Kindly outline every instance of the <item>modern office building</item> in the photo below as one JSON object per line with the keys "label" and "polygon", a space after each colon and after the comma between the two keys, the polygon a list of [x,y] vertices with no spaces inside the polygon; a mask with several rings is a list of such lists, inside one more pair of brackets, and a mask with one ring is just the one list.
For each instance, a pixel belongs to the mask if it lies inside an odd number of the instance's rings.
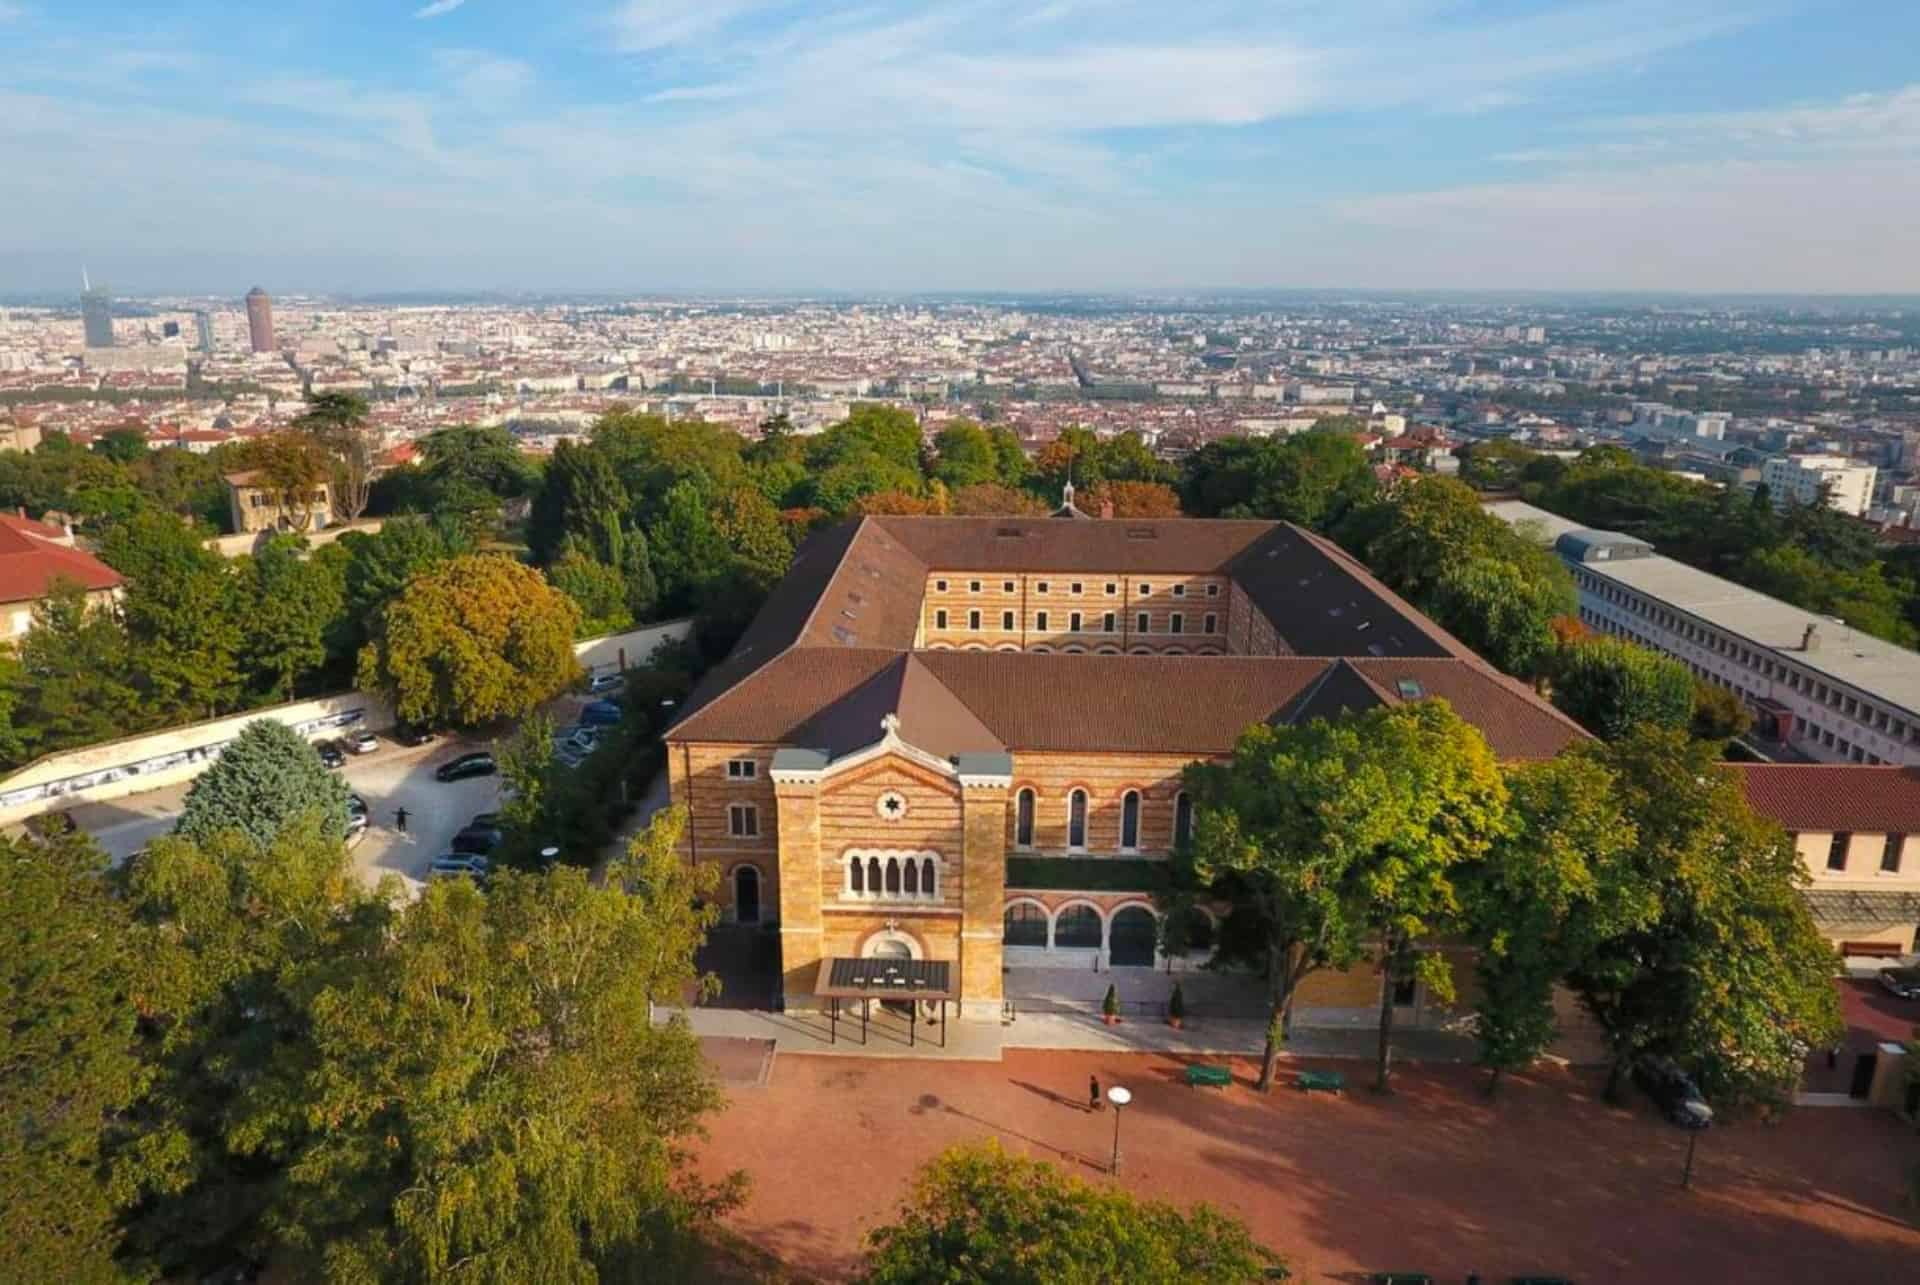
{"label": "modern office building", "polygon": [[258,355],[275,352],[275,341],[271,299],[261,287],[256,286],[244,297],[248,319],[251,351]]}
{"label": "modern office building", "polygon": [[1872,505],[1877,473],[1877,467],[1839,456],[1806,454],[1773,457],[1762,464],[1761,479],[1776,506],[1784,507],[1790,504],[1811,505],[1819,502],[1825,487],[1827,506],[1851,516],[1864,516]]}
{"label": "modern office building", "polygon": [[115,342],[111,312],[111,297],[105,286],[94,287],[83,270],[83,290],[80,297],[85,347],[95,349],[111,348]]}
{"label": "modern office building", "polygon": [[211,316],[209,312],[203,310],[195,312],[195,323],[198,352],[209,356],[213,350],[213,332]]}
{"label": "modern office building", "polygon": [[1699,677],[1732,690],[1754,712],[1756,746],[1791,762],[1920,765],[1920,654],[1658,554],[1648,542],[1617,533],[1591,530],[1518,500],[1488,504],[1491,512],[1530,531],[1557,550],[1572,570],[1579,592],[1581,621],[1595,631],[1628,638],[1682,661]]}

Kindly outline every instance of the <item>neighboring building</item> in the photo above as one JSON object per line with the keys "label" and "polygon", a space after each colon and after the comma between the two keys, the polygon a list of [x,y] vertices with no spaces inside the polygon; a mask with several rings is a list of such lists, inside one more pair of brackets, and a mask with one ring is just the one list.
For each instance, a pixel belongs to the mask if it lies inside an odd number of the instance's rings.
{"label": "neighboring building", "polygon": [[1810,505],[1820,502],[1822,488],[1828,488],[1827,505],[1840,512],[1857,517],[1864,516],[1871,506],[1878,471],[1876,467],[1833,455],[1792,455],[1770,458],[1762,465],[1761,478],[1776,506],[1784,507],[1789,504]]}
{"label": "neighboring building", "polygon": [[36,424],[0,420],[0,450],[32,451],[39,445],[42,439],[41,431]]}
{"label": "neighboring building", "polygon": [[1580,617],[1590,629],[1633,640],[1682,661],[1700,678],[1731,689],[1755,715],[1754,744],[1765,752],[1827,763],[1920,764],[1920,654],[1660,555],[1647,542],[1616,533],[1594,531],[1520,501],[1489,503],[1488,510],[1552,545],[1570,566],[1580,593]]}
{"label": "neighboring building", "polygon": [[[703,681],[666,737],[672,798],[690,809],[686,853],[722,869],[726,914],[742,922],[779,921],[785,1004],[819,1005],[819,983],[869,957],[940,961],[966,1017],[999,1020],[1005,967],[1025,979],[1114,969],[1134,988],[1171,985],[1165,971],[1186,964],[1161,954],[1153,888],[1193,818],[1180,773],[1192,760],[1225,758],[1243,730],[1441,695],[1508,760],[1546,758],[1586,735],[1525,685],[1502,676],[1388,590],[1335,545],[1289,524],[1246,521],[865,517],[812,538],[731,655]],[[1354,1024],[1376,1020],[1382,976],[1370,966],[1310,978],[1297,1001],[1302,1024]],[[1409,984],[1402,1019],[1419,1026],[1446,1016]],[[1199,959],[1209,952],[1216,908],[1202,908],[1188,924]]]}
{"label": "neighboring building", "polygon": [[84,333],[84,343],[87,348],[98,349],[111,348],[114,344],[114,333],[111,312],[111,297],[105,286],[93,287],[83,272],[84,284],[80,299]]}
{"label": "neighboring building", "polygon": [[305,505],[283,506],[277,491],[264,485],[261,472],[254,470],[225,476],[229,491],[231,521],[236,533],[242,535],[263,532],[300,532],[320,530],[332,524],[331,493],[327,482],[319,482],[309,494]]}
{"label": "neighboring building", "polygon": [[1788,829],[1811,878],[1805,894],[1815,922],[1843,956],[1904,956],[1914,950],[1916,923],[1920,923],[1920,771],[1914,768],[1744,764],[1739,767],[1750,805]]}
{"label": "neighboring building", "polygon": [[211,315],[205,311],[197,311],[194,316],[196,330],[197,350],[204,355],[210,355],[213,351],[213,331]]}
{"label": "neighboring building", "polygon": [[90,603],[108,604],[117,597],[122,581],[118,573],[94,557],[75,548],[71,531],[19,515],[0,514],[0,614],[0,638],[16,640],[31,630],[33,606],[62,582],[70,582],[85,590]]}
{"label": "neighboring building", "polygon": [[271,301],[266,292],[257,285],[244,297],[248,321],[251,351],[258,355],[275,352],[275,341]]}

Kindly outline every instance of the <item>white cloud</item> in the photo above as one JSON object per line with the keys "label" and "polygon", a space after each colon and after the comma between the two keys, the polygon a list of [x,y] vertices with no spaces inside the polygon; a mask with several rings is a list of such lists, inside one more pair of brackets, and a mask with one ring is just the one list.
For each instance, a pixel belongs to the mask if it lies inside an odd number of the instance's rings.
{"label": "white cloud", "polygon": [[533,82],[533,71],[525,62],[479,50],[453,48],[437,50],[432,54],[435,65],[456,93],[473,105],[503,105],[517,99],[529,89]]}
{"label": "white cloud", "polygon": [[683,44],[712,33],[766,5],[768,0],[626,0],[611,17],[616,49],[626,52],[646,52]]}
{"label": "white cloud", "polygon": [[4,0],[0,0],[0,22],[13,22],[25,17],[26,11],[22,6]]}
{"label": "white cloud", "polygon": [[719,101],[743,96],[747,91],[745,85],[719,84],[670,87],[648,95],[644,101],[650,103]]}
{"label": "white cloud", "polygon": [[433,19],[455,11],[464,5],[465,0],[430,0],[430,2],[414,12],[413,17],[417,19]]}

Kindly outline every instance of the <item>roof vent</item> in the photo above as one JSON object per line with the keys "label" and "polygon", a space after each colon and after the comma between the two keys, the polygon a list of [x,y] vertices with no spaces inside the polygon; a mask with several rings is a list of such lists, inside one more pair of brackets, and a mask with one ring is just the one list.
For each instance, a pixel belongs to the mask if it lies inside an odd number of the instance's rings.
{"label": "roof vent", "polygon": [[1340,618],[1344,613],[1344,607],[1335,606],[1328,609],[1328,615],[1332,618]]}
{"label": "roof vent", "polygon": [[1417,680],[1410,678],[1400,678],[1395,681],[1396,690],[1401,698],[1405,700],[1417,700],[1425,696],[1423,687]]}
{"label": "roof vent", "polygon": [[852,631],[841,625],[835,625],[831,632],[834,639],[844,645],[853,645],[856,636]]}
{"label": "roof vent", "polygon": [[1376,657],[1383,657],[1386,653],[1386,649],[1379,643],[1376,642],[1367,644],[1367,651],[1372,655]]}

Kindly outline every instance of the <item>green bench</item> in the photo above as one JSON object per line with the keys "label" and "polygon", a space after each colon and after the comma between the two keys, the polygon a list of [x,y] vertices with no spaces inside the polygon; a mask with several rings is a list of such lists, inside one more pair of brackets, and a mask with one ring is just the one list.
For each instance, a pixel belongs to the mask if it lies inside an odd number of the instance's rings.
{"label": "green bench", "polygon": [[1229,1068],[1222,1066],[1193,1064],[1185,1067],[1185,1080],[1189,1087],[1215,1087],[1222,1088],[1231,1087],[1232,1075]]}
{"label": "green bench", "polygon": [[[1322,1091],[1340,1094],[1344,1089],[1344,1074],[1336,1072],[1302,1071],[1298,1075],[1295,1082],[1298,1089],[1305,1092]],[[1414,1279],[1408,1276],[1409,1281]]]}
{"label": "green bench", "polygon": [[1372,1274],[1369,1278],[1370,1285],[1434,1285],[1434,1279],[1430,1274],[1418,1272],[1381,1272]]}

